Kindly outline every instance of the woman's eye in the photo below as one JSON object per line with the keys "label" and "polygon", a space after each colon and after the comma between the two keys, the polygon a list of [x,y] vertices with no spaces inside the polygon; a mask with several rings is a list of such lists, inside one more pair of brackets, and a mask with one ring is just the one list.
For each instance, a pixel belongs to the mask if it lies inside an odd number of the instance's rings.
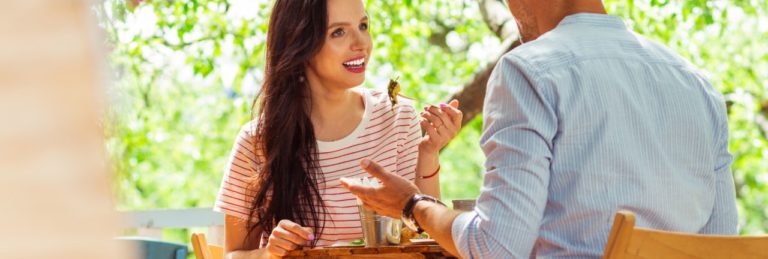
{"label": "woman's eye", "polygon": [[331,33],[331,37],[335,37],[334,38],[343,36],[345,31],[340,28],[335,30]]}
{"label": "woman's eye", "polygon": [[359,27],[361,31],[362,30],[368,30],[368,24],[366,23],[361,23]]}

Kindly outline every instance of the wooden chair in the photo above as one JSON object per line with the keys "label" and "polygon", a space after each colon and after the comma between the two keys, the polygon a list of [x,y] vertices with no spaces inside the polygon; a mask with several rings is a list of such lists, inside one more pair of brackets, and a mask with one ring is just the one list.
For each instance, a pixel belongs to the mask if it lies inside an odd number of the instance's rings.
{"label": "wooden chair", "polygon": [[603,259],[646,258],[662,259],[667,258],[768,258],[768,236],[737,236],[705,235],[663,231],[640,228],[635,228],[635,214],[628,211],[618,211],[604,251]]}
{"label": "wooden chair", "polygon": [[205,234],[199,233],[192,233],[192,243],[194,252],[197,259],[223,259],[224,255],[224,251],[222,246],[212,245],[208,244],[206,239]]}

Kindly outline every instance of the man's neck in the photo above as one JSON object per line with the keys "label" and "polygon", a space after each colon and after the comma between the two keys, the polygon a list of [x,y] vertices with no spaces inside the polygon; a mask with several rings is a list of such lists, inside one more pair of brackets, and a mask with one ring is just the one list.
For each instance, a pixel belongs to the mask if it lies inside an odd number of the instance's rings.
{"label": "man's neck", "polygon": [[589,13],[602,14],[606,14],[606,10],[601,1],[587,0],[571,0],[566,3],[563,9],[563,14],[561,19],[566,16],[578,13]]}
{"label": "man's neck", "polygon": [[606,14],[606,11],[601,1],[597,0],[567,0],[565,1],[557,1],[548,3],[549,8],[537,8],[539,12],[536,17],[540,17],[538,23],[540,32],[545,33],[553,29],[567,16],[579,13],[585,13]]}

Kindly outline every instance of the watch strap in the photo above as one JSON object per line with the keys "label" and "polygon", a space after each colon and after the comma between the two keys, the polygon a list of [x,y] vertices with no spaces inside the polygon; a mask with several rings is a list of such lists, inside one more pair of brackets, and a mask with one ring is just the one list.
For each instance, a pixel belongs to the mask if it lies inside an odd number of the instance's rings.
{"label": "watch strap", "polygon": [[411,221],[419,234],[423,233],[424,231],[420,226],[413,215],[413,211],[416,204],[420,201],[428,201],[440,204],[446,206],[443,202],[431,196],[422,194],[415,194],[406,204],[402,212],[402,216],[404,221]]}

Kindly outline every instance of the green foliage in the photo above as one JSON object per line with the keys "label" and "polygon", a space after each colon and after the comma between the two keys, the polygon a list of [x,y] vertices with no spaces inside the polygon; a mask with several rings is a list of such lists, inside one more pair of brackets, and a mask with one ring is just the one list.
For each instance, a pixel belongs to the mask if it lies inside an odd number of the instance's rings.
{"label": "green foliage", "polygon": [[[234,138],[241,126],[250,119],[250,105],[263,76],[264,49],[270,1],[225,1],[209,0],[187,1],[152,1],[136,6],[122,0],[108,0],[96,6],[102,27],[106,30],[111,51],[110,61],[117,80],[110,92],[113,98],[107,123],[108,147],[116,173],[115,190],[119,209],[179,208],[212,206]],[[419,105],[437,103],[460,88],[489,58],[485,51],[494,51],[500,43],[485,26],[475,3],[467,1],[370,1],[366,2],[375,44],[367,82],[363,87],[384,89],[389,78],[399,76],[404,94],[420,101]],[[449,199],[476,197],[481,182],[482,154],[476,144],[482,122],[475,120],[443,155],[444,197]],[[186,231],[165,231],[165,238],[185,243]]]}
{"label": "green foliage", "polygon": [[[112,104],[107,123],[107,142],[116,175],[114,187],[119,209],[179,208],[212,206],[233,141],[241,125],[250,120],[250,106],[263,77],[265,39],[271,0],[228,0],[150,1],[137,5],[135,0],[105,0],[94,7],[106,32],[115,84],[110,90]],[[761,101],[768,99],[768,52],[765,43],[768,20],[766,3],[751,1],[653,1],[607,0],[606,5],[611,13],[622,16],[634,30],[669,46],[708,73],[714,86],[725,94],[730,104],[731,149],[736,158],[733,167],[737,180],[741,221],[744,233],[764,233],[768,228],[768,210],[765,205],[768,200],[768,149],[765,135],[755,123]],[[483,22],[476,2],[468,0],[366,0],[374,46],[365,87],[383,89],[390,77],[399,76],[405,95],[415,98],[423,105],[441,102],[468,82],[496,52],[500,43]],[[441,155],[443,196],[446,200],[476,197],[482,183],[483,155],[477,144],[482,122],[476,117]],[[186,243],[186,232],[170,232],[165,237]]]}
{"label": "green foliage", "polygon": [[707,75],[714,86],[724,94],[729,106],[730,149],[734,157],[732,170],[735,175],[742,232],[746,234],[766,233],[768,229],[768,155],[767,128],[761,130],[759,124],[759,116],[768,116],[767,106],[760,112],[762,105],[768,104],[768,48],[766,44],[768,37],[768,1],[713,1],[699,0],[677,1],[649,1],[614,0],[605,2],[609,12],[623,17],[635,31],[654,39],[669,47],[690,61]]}

